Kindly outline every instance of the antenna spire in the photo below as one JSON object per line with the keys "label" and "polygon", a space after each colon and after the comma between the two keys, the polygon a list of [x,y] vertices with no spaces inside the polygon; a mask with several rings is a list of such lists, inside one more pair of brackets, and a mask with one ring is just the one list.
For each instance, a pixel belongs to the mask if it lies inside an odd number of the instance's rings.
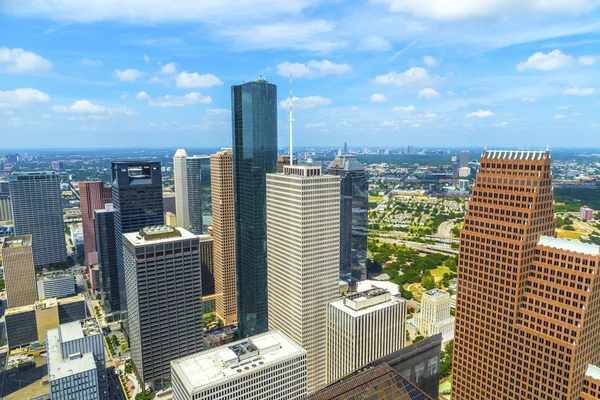
{"label": "antenna spire", "polygon": [[290,141],[290,166],[293,166],[293,115],[292,113],[293,109],[292,104],[293,100],[292,93],[292,73],[290,73],[290,99],[289,103],[290,107],[289,112],[290,113],[289,117]]}

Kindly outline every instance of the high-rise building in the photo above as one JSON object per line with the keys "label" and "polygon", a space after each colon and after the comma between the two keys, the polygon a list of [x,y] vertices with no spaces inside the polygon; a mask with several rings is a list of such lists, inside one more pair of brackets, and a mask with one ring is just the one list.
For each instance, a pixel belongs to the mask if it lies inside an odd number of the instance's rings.
{"label": "high-rise building", "polygon": [[208,225],[203,224],[203,218],[205,214],[210,214],[211,206],[206,206],[204,202],[210,202],[210,160],[208,156],[188,156],[184,149],[178,149],[173,159],[174,167],[174,176],[176,200],[176,207],[177,225],[195,234],[202,234],[206,232]]}
{"label": "high-rise building", "polygon": [[269,330],[280,330],[307,351],[308,391],[311,392],[326,385],[326,368],[327,354],[326,337],[327,305],[338,298],[339,278],[339,257],[340,177],[321,174],[321,167],[301,166],[285,166],[283,174],[267,174],[267,242]]}
{"label": "high-rise building", "polygon": [[105,208],[105,204],[112,203],[112,188],[109,186],[105,186],[103,182],[98,181],[79,182],[80,202],[82,221],[84,245],[85,262],[87,266],[91,265],[90,258],[88,254],[96,251],[96,241],[94,225],[94,211]]}
{"label": "high-rise building", "polygon": [[462,191],[468,191],[469,187],[469,181],[465,179],[460,179],[458,183],[458,189]]}
{"label": "high-rise building", "polygon": [[213,250],[214,268],[215,292],[219,295],[216,299],[216,314],[226,325],[237,324],[236,263],[235,256],[234,204],[233,183],[233,153],[228,149],[211,155],[211,181],[212,203]]}
{"label": "high-rise building", "polygon": [[469,161],[469,151],[461,151],[460,156],[460,165],[459,163],[460,168],[464,168],[468,167]]}
{"label": "high-rise building", "polygon": [[95,217],[94,217],[96,244],[98,263],[100,270],[100,282],[102,302],[105,309],[105,315],[114,315],[121,310],[120,304],[119,283],[115,229],[115,215],[112,203],[105,205],[103,209],[94,210]]}
{"label": "high-rise building", "polygon": [[121,322],[125,336],[129,335],[127,315],[127,299],[123,258],[123,234],[127,233],[136,232],[145,227],[149,226],[164,225],[164,220],[161,167],[159,162],[111,162],[112,188],[117,266],[121,316]]}
{"label": "high-rise building", "polygon": [[6,180],[1,180],[0,183],[0,196],[4,195],[5,196],[9,196],[10,192],[9,186],[9,182]]}
{"label": "high-rise building", "polygon": [[36,276],[31,234],[23,236],[15,236],[6,238],[2,246],[2,253],[7,302],[8,308],[26,306],[37,302]]}
{"label": "high-rise building", "polygon": [[359,280],[366,279],[367,236],[368,216],[368,184],[365,174],[363,165],[357,161],[354,155],[345,155],[335,159],[329,166],[327,170],[328,174],[341,176],[340,193],[340,277],[345,280],[352,278]]}
{"label": "high-rise building", "polygon": [[286,165],[290,165],[290,156],[288,155],[279,155],[278,158],[277,169],[277,173],[283,173],[284,167]]}
{"label": "high-rise building", "polygon": [[280,332],[268,332],[172,361],[171,366],[173,381],[173,400],[258,400],[269,399],[292,400],[303,398],[307,391],[306,352],[299,346]]}
{"label": "high-rise building", "polygon": [[202,228],[202,233],[204,234],[208,233],[208,229],[212,222],[212,199],[211,176],[211,164],[210,155],[194,155],[194,162],[199,163],[200,167],[200,177],[201,199],[201,210],[203,227]]}
{"label": "high-rise building", "polygon": [[170,386],[170,361],[176,358],[187,356],[203,350],[202,298],[200,239],[195,235],[183,229],[166,226],[143,227],[139,232],[124,234],[124,258],[131,355],[136,370],[143,382],[158,391]]}
{"label": "high-rise building", "polygon": [[201,267],[202,289],[202,297],[210,296],[215,294],[214,265],[213,250],[214,244],[213,235],[198,235],[200,241]]}
{"label": "high-rise building", "polygon": [[582,206],[580,209],[580,218],[587,221],[591,221],[594,219],[593,214],[593,210],[590,208],[586,206]]}
{"label": "high-rise building", "polygon": [[348,296],[330,303],[327,310],[327,383],[333,382],[349,374],[355,370],[375,360],[387,355],[404,347],[405,339],[406,303],[397,292],[393,295],[385,289],[375,288],[366,291]]}
{"label": "high-rise building", "polygon": [[60,185],[60,180],[57,174],[53,172],[14,172],[9,177],[10,196],[12,202],[15,232],[15,236],[32,235],[32,242],[35,266],[43,266],[67,260],[67,254],[61,198]]}
{"label": "high-rise building", "polygon": [[580,400],[596,400],[600,399],[600,368],[594,365],[589,365],[586,372],[585,376],[584,385],[582,392],[580,396]]}
{"label": "high-rise building", "polygon": [[12,221],[13,219],[12,204],[10,197],[11,196],[0,194],[0,221]]}
{"label": "high-rise building", "polygon": [[173,158],[173,165],[176,206],[177,225],[187,230],[190,230],[190,213],[189,209],[190,205],[188,193],[188,185],[187,152],[183,149],[178,149]]}
{"label": "high-rise building", "polygon": [[451,314],[451,299],[449,293],[436,289],[432,289],[422,294],[420,312],[413,314],[413,317],[407,325],[407,328],[413,339],[420,335],[425,337],[429,337],[439,333],[442,334],[443,346],[454,338],[454,318]]}
{"label": "high-rise building", "polygon": [[266,239],[266,174],[275,172],[277,168],[277,87],[261,78],[256,81],[232,86],[233,170],[234,184],[237,285],[238,293],[238,329],[241,337],[251,336],[268,331]]}

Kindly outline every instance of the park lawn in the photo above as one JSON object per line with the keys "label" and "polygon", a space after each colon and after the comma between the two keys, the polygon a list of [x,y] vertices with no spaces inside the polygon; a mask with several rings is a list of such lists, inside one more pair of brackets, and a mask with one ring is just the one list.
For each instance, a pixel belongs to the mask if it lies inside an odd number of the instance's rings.
{"label": "park lawn", "polygon": [[371,202],[378,202],[384,199],[383,198],[382,196],[368,196],[368,201]]}
{"label": "park lawn", "polygon": [[558,238],[567,239],[574,239],[579,240],[582,235],[584,235],[583,233],[574,231],[564,231],[566,230],[557,229],[557,236]]}
{"label": "park lawn", "polygon": [[449,274],[453,272],[447,267],[443,265],[441,265],[436,268],[430,271],[431,275],[433,276],[436,283],[437,283],[443,279],[443,275],[447,273]]}
{"label": "park lawn", "polygon": [[[410,290],[413,295],[413,300],[420,302],[421,300],[422,295],[425,291],[425,290],[421,285],[420,283],[416,283],[412,284],[405,284],[403,289]],[[408,289],[409,287],[410,285],[410,289]]]}

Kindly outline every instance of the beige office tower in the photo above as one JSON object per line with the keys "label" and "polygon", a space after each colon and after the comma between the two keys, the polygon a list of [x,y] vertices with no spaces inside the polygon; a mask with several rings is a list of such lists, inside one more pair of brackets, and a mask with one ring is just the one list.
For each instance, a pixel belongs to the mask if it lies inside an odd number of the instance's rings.
{"label": "beige office tower", "polygon": [[4,275],[6,290],[8,308],[12,308],[26,306],[37,302],[37,290],[33,252],[31,235],[9,237],[5,239],[2,248],[2,253],[4,269]]}
{"label": "beige office tower", "polygon": [[237,324],[237,302],[234,216],[233,169],[233,154],[231,148],[215,153],[210,156],[212,207],[213,244],[213,265],[216,299],[216,312],[218,317],[224,321],[226,325]]}
{"label": "beige office tower", "polygon": [[177,219],[176,214],[170,212],[166,212],[165,215],[165,224],[172,227],[177,227]]}
{"label": "beige office tower", "polygon": [[321,175],[321,167],[303,166],[284,166],[284,174],[267,174],[266,182],[267,212],[267,250],[268,324],[269,330],[280,330],[307,351],[308,392],[313,392],[327,384],[326,368],[327,356],[326,338],[327,328],[327,305],[338,298],[339,273],[340,177],[331,175]]}
{"label": "beige office tower", "polygon": [[188,191],[187,166],[186,161],[188,155],[184,149],[178,149],[173,157],[174,173],[174,179],[176,203],[176,208],[177,226],[181,227],[187,230],[190,230],[189,212]]}

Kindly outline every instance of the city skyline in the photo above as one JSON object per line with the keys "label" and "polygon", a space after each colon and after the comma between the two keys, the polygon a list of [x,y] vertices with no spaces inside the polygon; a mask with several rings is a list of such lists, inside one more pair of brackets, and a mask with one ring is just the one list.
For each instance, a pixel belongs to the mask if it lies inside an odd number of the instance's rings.
{"label": "city skyline", "polygon": [[[353,146],[395,146],[410,142],[420,146],[474,144],[501,147],[517,142],[526,147],[537,143],[541,134],[550,146],[588,146],[600,129],[596,114],[600,89],[599,56],[593,46],[599,42],[598,4],[590,0],[521,3],[510,0],[482,4],[449,0],[439,7],[434,0],[415,3],[392,0],[374,0],[360,5],[342,0],[334,7],[323,1],[297,1],[272,4],[259,0],[249,0],[237,5],[234,14],[228,1],[204,2],[173,1],[166,8],[154,2],[133,1],[126,9],[113,2],[81,8],[72,0],[57,2],[38,0],[24,7],[19,1],[6,0],[0,8],[0,32],[4,39],[0,44],[0,127],[8,134],[3,146],[20,148],[20,138],[26,134],[33,146],[88,148],[118,143],[129,147],[143,140],[156,146],[190,147],[197,143],[218,148],[228,146],[231,121],[229,86],[264,76],[270,82],[286,89],[290,71],[294,74],[296,145],[341,146],[345,140]],[[278,99],[280,145],[287,146],[287,90],[281,90]]]}

